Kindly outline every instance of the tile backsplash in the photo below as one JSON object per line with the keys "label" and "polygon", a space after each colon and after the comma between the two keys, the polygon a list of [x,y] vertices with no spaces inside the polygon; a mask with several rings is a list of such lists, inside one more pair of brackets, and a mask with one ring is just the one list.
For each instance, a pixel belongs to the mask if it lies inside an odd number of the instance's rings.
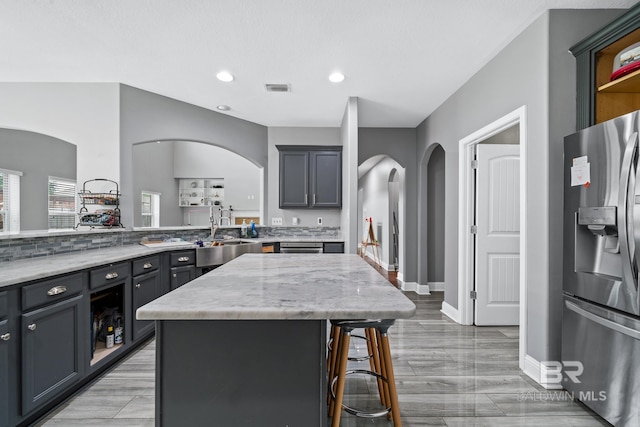
{"label": "tile backsplash", "polygon": [[[12,261],[22,259],[49,256],[73,252],[137,244],[145,237],[151,240],[171,238],[180,238],[186,241],[194,241],[198,239],[206,240],[210,239],[210,229],[184,229],[141,230],[85,231],[71,232],[45,236],[23,237],[18,235],[14,238],[6,238],[0,239],[0,262]],[[340,227],[274,227],[258,226],[259,237],[302,237],[335,238],[340,236]],[[239,238],[241,228],[218,228],[215,237],[220,238],[227,236]]]}

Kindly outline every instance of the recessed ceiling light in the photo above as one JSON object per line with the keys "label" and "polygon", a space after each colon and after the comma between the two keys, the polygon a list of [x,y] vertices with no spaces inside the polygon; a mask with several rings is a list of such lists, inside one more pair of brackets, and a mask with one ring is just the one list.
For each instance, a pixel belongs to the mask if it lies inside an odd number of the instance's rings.
{"label": "recessed ceiling light", "polygon": [[345,77],[342,73],[338,72],[334,72],[329,76],[329,80],[332,82],[337,83],[342,82],[345,78]]}
{"label": "recessed ceiling light", "polygon": [[227,105],[219,105],[216,107],[218,110],[225,111],[229,111],[231,108]]}
{"label": "recessed ceiling light", "polygon": [[216,74],[217,79],[224,82],[230,82],[234,80],[234,76],[230,73],[227,71],[221,71]]}

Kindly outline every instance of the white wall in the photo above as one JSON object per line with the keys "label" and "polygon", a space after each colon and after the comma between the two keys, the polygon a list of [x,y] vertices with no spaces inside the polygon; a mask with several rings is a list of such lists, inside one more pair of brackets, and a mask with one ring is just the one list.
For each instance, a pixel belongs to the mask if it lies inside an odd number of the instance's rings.
{"label": "white wall", "polygon": [[[120,182],[120,162],[119,139],[120,132],[119,113],[119,85],[114,83],[0,83],[0,127],[42,133],[77,145],[77,180],[80,187],[84,181],[97,178],[104,178]],[[92,191],[103,191],[97,185]]]}
{"label": "white wall", "polygon": [[[268,181],[267,186],[271,189],[268,204],[268,216],[265,220],[266,225],[270,225],[273,217],[283,218],[283,225],[292,226],[294,216],[300,219],[300,226],[310,227],[317,226],[317,217],[322,217],[324,226],[336,227],[340,226],[341,209],[279,209],[279,155],[276,145],[341,145],[340,128],[313,128],[291,127],[269,127],[268,132]],[[344,204],[344,190],[343,192],[343,206]],[[343,163],[345,158],[343,151]],[[343,175],[343,185],[345,178]]]}

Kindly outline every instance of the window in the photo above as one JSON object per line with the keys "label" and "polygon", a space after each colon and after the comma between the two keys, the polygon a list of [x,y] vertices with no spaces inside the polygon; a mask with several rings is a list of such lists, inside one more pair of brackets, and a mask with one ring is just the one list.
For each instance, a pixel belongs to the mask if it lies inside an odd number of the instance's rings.
{"label": "window", "polygon": [[142,223],[142,227],[159,227],[159,215],[160,193],[149,192],[147,191],[142,191],[141,196],[141,207]]}
{"label": "window", "polygon": [[74,229],[76,220],[76,182],[66,179],[61,178],[49,177],[48,186],[48,226],[49,230],[68,229]]}
{"label": "window", "polygon": [[0,233],[16,233],[20,231],[20,180],[21,172],[5,170],[0,169]]}

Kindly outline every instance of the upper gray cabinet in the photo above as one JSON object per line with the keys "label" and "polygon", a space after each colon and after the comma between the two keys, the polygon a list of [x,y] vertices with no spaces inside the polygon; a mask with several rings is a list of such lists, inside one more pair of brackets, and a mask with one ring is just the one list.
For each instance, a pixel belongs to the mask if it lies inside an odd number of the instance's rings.
{"label": "upper gray cabinet", "polygon": [[279,153],[279,207],[283,209],[290,208],[341,208],[342,196],[342,146],[277,146]]}
{"label": "upper gray cabinet", "polygon": [[640,109],[640,69],[628,74],[611,82],[614,60],[620,51],[640,42],[640,3],[612,22],[572,47],[569,51],[576,57],[577,75],[577,130],[582,129],[636,110]]}

